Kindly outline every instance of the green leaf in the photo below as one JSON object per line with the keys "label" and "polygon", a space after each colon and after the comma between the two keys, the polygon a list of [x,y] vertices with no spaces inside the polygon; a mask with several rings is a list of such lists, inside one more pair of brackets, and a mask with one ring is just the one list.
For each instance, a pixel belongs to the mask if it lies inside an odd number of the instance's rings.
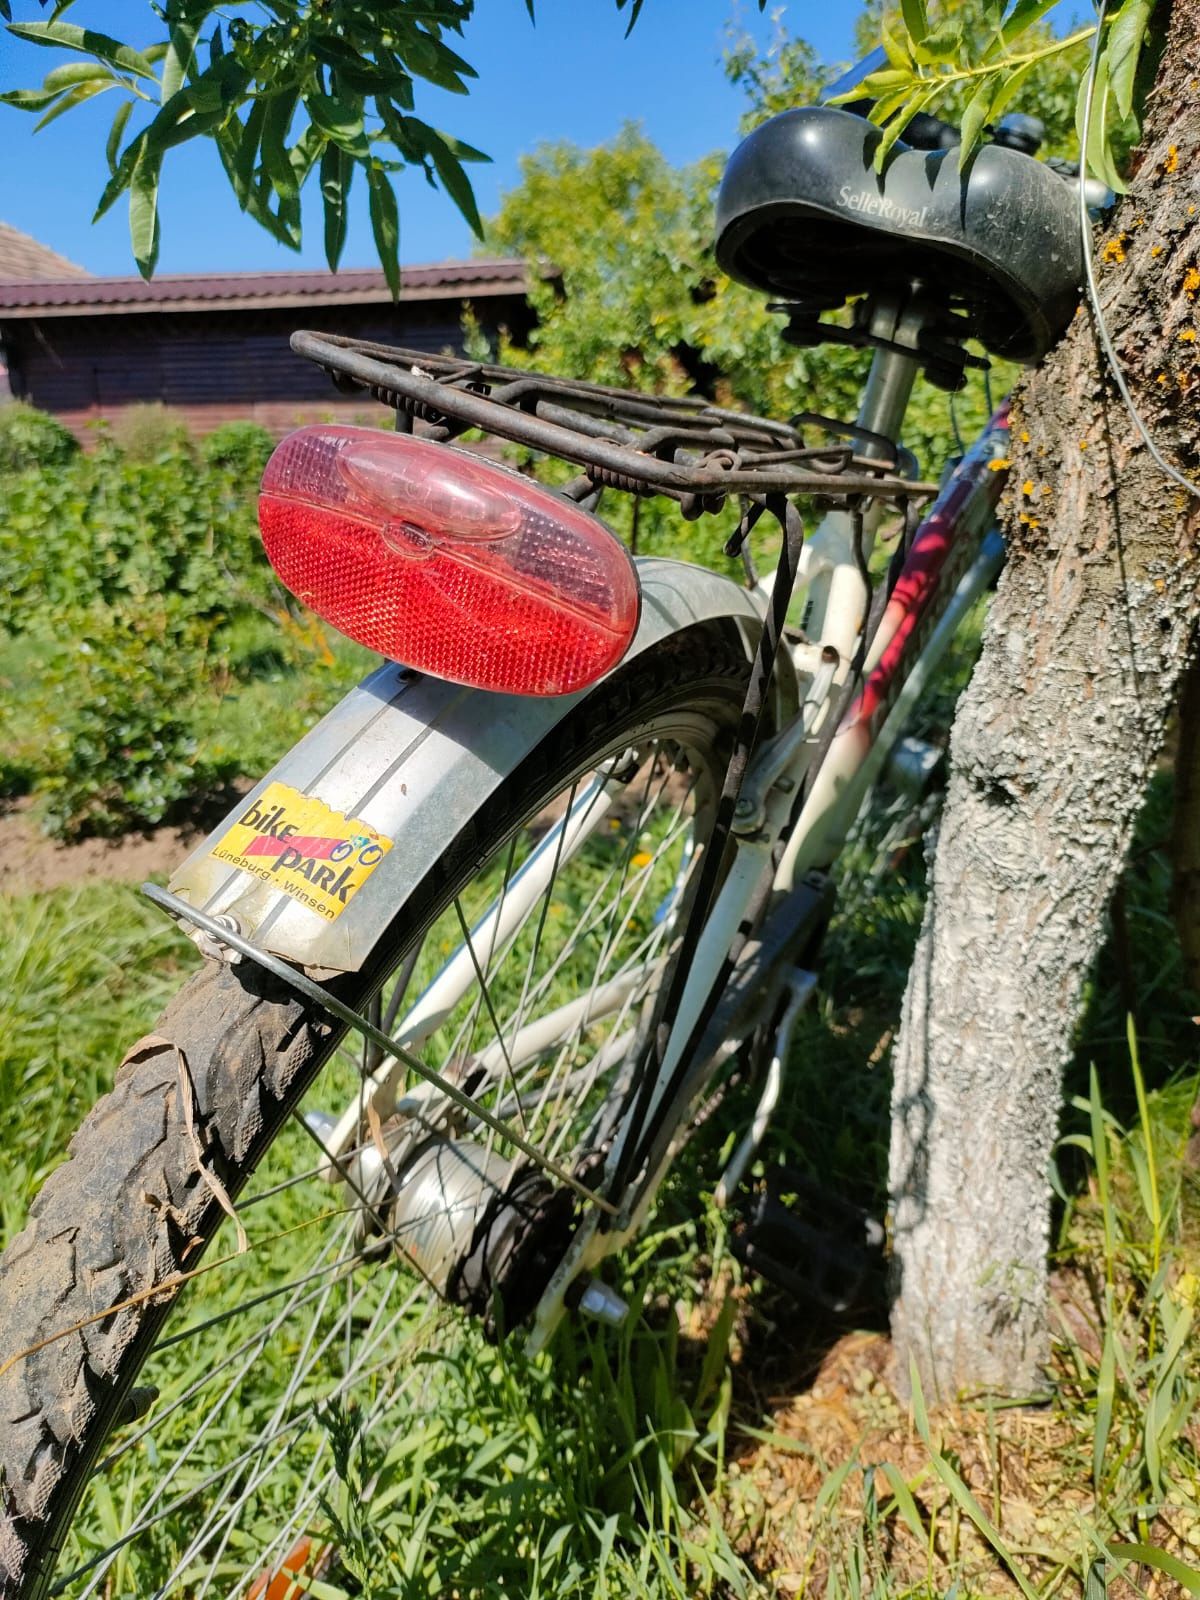
{"label": "green leaf", "polygon": [[146,143],[143,147],[133,170],[130,182],[129,218],[131,243],[135,261],[143,278],[148,279],[152,276],[157,260],[159,245],[159,222],[157,208],[157,199],[162,157]]}
{"label": "green leaf", "polygon": [[1125,1560],[1138,1562],[1153,1567],[1171,1577],[1193,1596],[1200,1596],[1200,1572],[1169,1553],[1156,1547],[1143,1544],[1112,1543],[1107,1547],[1112,1555]]}
{"label": "green leaf", "polygon": [[1001,39],[1005,48],[1010,47],[1021,34],[1041,20],[1058,2],[1058,0],[1017,0],[1017,4],[1001,27]]}
{"label": "green leaf", "polygon": [[257,160],[268,103],[267,99],[258,99],[253,104],[244,123],[240,127],[240,135],[227,168],[239,205],[245,210]]}
{"label": "green leaf", "polygon": [[392,184],[383,170],[373,164],[367,168],[370,218],[376,247],[393,299],[398,298],[400,283],[399,256],[399,221],[397,204]]}
{"label": "green leaf", "polygon": [[126,100],[119,107],[114,116],[106,145],[106,159],[110,174],[116,171],[121,140],[133,108],[132,100]]}
{"label": "green leaf", "polygon": [[432,35],[413,29],[406,34],[400,52],[408,68],[417,75],[448,91],[463,94],[468,92],[462,77],[474,78],[478,76],[474,68]]}
{"label": "green leaf", "polygon": [[297,189],[301,188],[306,181],[313,167],[327,147],[329,142],[319,130],[310,124],[302,133],[289,153],[289,162]]}
{"label": "green leaf", "polygon": [[[881,41],[888,60],[894,69],[912,72],[915,65],[906,40],[902,39],[890,28],[886,20],[881,23]],[[865,89],[865,84],[860,86],[860,93]]]}
{"label": "green leaf", "polygon": [[1116,1220],[1110,1184],[1107,1135],[1095,1064],[1090,1064],[1088,1105],[1093,1155],[1096,1168],[1097,1192],[1101,1207],[1104,1237],[1106,1282],[1110,1290],[1114,1281],[1116,1254]]}
{"label": "green leaf", "polygon": [[72,49],[96,57],[114,67],[153,82],[158,82],[145,54],[107,35],[69,23],[50,21],[10,24],[9,31],[14,35],[44,46]]}
{"label": "green leaf", "polygon": [[1104,1458],[1111,1426],[1115,1394],[1115,1334],[1113,1325],[1115,1316],[1111,1290],[1106,1289],[1105,1312],[1105,1333],[1097,1381],[1095,1425],[1093,1443],[1093,1481],[1098,1495],[1102,1478]]}
{"label": "green leaf", "polygon": [[903,89],[908,94],[922,81],[911,67],[897,68],[890,67],[872,73],[858,85],[831,100],[832,104],[867,98],[877,100],[883,96]]}
{"label": "green leaf", "polygon": [[339,84],[361,94],[374,94],[387,87],[389,74],[385,67],[362,56],[342,39],[327,35],[319,35],[312,38],[310,48],[316,58],[336,71]]}
{"label": "green leaf", "polygon": [[331,271],[337,270],[346,239],[348,220],[347,200],[354,171],[354,163],[344,150],[331,142],[326,147],[321,159],[320,184],[324,209],[324,241],[326,257]]}
{"label": "green leaf", "polygon": [[1160,1263],[1164,1224],[1159,1194],[1153,1132],[1146,1095],[1144,1078],[1141,1067],[1134,1017],[1128,1014],[1126,1026],[1127,1041],[1138,1106],[1148,1184],[1148,1198],[1146,1204],[1146,1213],[1152,1227],[1153,1270],[1157,1271]]}
{"label": "green leaf", "polygon": [[985,125],[991,119],[991,110],[996,88],[996,79],[989,75],[984,78],[965,107],[960,123],[961,139],[959,154],[959,169],[965,169],[976,148]]}
{"label": "green leaf", "polygon": [[34,133],[41,130],[60,116],[99,94],[117,86],[117,80],[110,77],[106,80],[92,80],[81,84],[65,95],[38,120],[34,127]]}
{"label": "green leaf", "polygon": [[963,47],[963,32],[961,18],[947,18],[925,36],[917,53],[919,60],[927,63],[952,62],[958,59]]}
{"label": "green leaf", "polygon": [[1026,81],[1040,63],[1033,61],[1022,66],[1002,79],[999,85],[992,105],[990,119],[994,123],[1000,118],[1024,85]]}
{"label": "green leaf", "polygon": [[887,1480],[900,1516],[919,1543],[923,1545],[927,1542],[928,1534],[909,1486],[898,1469],[892,1463],[883,1463],[881,1469]]}
{"label": "green leaf", "polygon": [[148,130],[142,130],[131,140],[112,171],[109,181],[102,193],[93,217],[93,223],[104,215],[129,186],[133,171],[146,142]]}
{"label": "green leaf", "polygon": [[72,62],[61,65],[48,72],[43,81],[43,89],[57,91],[97,79],[103,79],[110,82],[117,82],[111,69],[100,62],[89,61],[76,63]]}
{"label": "green leaf", "polygon": [[270,200],[274,193],[269,184],[261,185],[256,184],[248,191],[245,209],[246,213],[280,243],[294,250],[299,249],[301,240],[300,235],[298,202],[297,197],[287,198],[280,196],[277,200],[279,212],[271,211]]}
{"label": "green leaf", "polygon": [[1136,73],[1146,31],[1157,0],[1126,0],[1111,23],[1106,44],[1106,52],[1109,64],[1109,79],[1121,118],[1129,116],[1132,110]]}
{"label": "green leaf", "polygon": [[857,1462],[858,1452],[856,1448],[849,1457],[824,1480],[815,1501],[815,1510],[819,1512],[835,1503],[850,1472]]}
{"label": "green leaf", "polygon": [[299,91],[295,85],[290,85],[268,99],[261,134],[261,162],[263,171],[277,194],[282,198],[291,194],[295,188],[295,181],[287,150],[287,140],[299,97]]}
{"label": "green leaf", "polygon": [[901,0],[901,13],[911,44],[918,45],[923,43],[929,31],[929,25],[925,0]]}
{"label": "green leaf", "polygon": [[895,118],[895,130],[902,130],[908,120],[910,103],[914,100],[912,83],[877,99],[871,109],[870,120],[878,126],[884,127]]}
{"label": "green leaf", "polygon": [[484,234],[471,184],[458,158],[451,149],[446,139],[437,131],[415,118],[405,118],[405,125],[417,144],[430,156],[443,186],[476,236],[482,239]]}
{"label": "green leaf", "polygon": [[[874,164],[876,171],[882,171],[893,147],[901,137],[909,121],[928,107],[938,97],[938,85],[930,85],[912,96],[896,96],[893,101],[877,105],[872,112],[872,120],[886,112],[890,119],[882,128],[882,137],[875,151]],[[895,114],[891,113],[894,104]]]}
{"label": "green leaf", "polygon": [[43,110],[54,100],[60,91],[48,91],[43,88],[35,90],[12,90],[0,94],[0,102],[25,111],[36,112]]}
{"label": "green leaf", "polygon": [[1088,175],[1098,178],[1116,193],[1124,192],[1124,184],[1113,163],[1110,147],[1109,112],[1110,98],[1107,57],[1103,54],[1098,63],[1092,93],[1085,148],[1084,121],[1089,99],[1089,78],[1085,75],[1079,86],[1076,105],[1076,127],[1081,149],[1084,169]]}
{"label": "green leaf", "polygon": [[193,63],[199,29],[198,25],[185,20],[175,23],[171,28],[167,53],[164,60],[161,84],[161,99],[164,104],[181,88]]}
{"label": "green leaf", "polygon": [[[632,0],[630,17],[625,35],[626,39],[630,36],[641,12],[645,0]],[[626,0],[617,0],[618,10],[623,10]],[[532,0],[527,0],[532,18]]]}
{"label": "green leaf", "polygon": [[1144,1448],[1147,1470],[1154,1491],[1159,1498],[1163,1497],[1162,1466],[1162,1451],[1172,1438],[1170,1425],[1176,1365],[1183,1351],[1193,1320],[1192,1308],[1186,1307],[1180,1311],[1158,1363],[1158,1372],[1146,1404],[1144,1431]]}
{"label": "green leaf", "polygon": [[377,58],[386,71],[387,95],[398,103],[403,111],[412,111],[414,104],[414,99],[412,78],[400,62],[391,52],[380,49],[377,53]]}
{"label": "green leaf", "polygon": [[363,120],[363,102],[361,96],[345,96],[335,97],[313,92],[305,98],[305,106],[314,124],[331,140],[360,161],[369,159],[370,151]]}

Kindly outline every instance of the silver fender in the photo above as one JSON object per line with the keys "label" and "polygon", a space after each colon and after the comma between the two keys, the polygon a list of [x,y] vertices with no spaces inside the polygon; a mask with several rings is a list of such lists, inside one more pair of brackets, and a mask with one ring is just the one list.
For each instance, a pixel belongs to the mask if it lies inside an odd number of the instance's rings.
{"label": "silver fender", "polygon": [[[237,931],[260,947],[319,973],[359,970],[402,904],[475,810],[590,690],[555,699],[508,696],[465,688],[388,663],[363,680],[288,753],[182,863],[169,882],[170,891],[211,915],[231,918]],[[259,866],[262,878],[218,858],[213,851],[234,849],[225,836],[236,826],[238,841],[247,835],[242,822],[271,785],[283,785],[339,814],[339,823],[361,822],[392,845],[331,919],[272,883],[269,862]],[[749,659],[761,634],[761,615],[754,598],[732,581],[701,567],[668,560],[640,559],[643,612],[626,662],[687,625],[725,617],[735,621]],[[783,712],[796,704],[796,685],[786,650],[779,657],[785,677],[775,688]]]}

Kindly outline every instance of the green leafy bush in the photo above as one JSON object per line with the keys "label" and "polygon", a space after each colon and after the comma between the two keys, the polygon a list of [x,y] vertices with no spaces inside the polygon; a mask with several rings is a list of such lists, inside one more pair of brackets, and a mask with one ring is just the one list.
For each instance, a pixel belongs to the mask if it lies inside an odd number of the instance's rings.
{"label": "green leafy bush", "polygon": [[31,469],[49,471],[67,465],[79,452],[78,442],[68,429],[54,418],[22,401],[11,401],[0,405],[0,474],[16,473]]}
{"label": "green leafy bush", "polygon": [[157,824],[210,786],[237,773],[255,774],[324,711],[362,659],[333,653],[323,626],[286,599],[263,555],[253,501],[270,437],[254,426],[235,425],[212,436],[202,454],[172,443],[169,431],[158,434],[164,448],[152,459],[133,458],[107,438],[89,455],[77,452],[59,469],[0,474],[0,691],[0,797],[34,789],[49,831],[63,838]]}
{"label": "green leafy bush", "polygon": [[186,422],[181,413],[158,402],[148,402],[126,407],[115,417],[110,430],[110,438],[130,461],[149,463],[180,455],[192,456],[194,447]]}
{"label": "green leafy bush", "polygon": [[41,784],[47,829],[58,837],[113,834],[163,821],[188,797],[228,774],[197,769],[193,703],[196,687],[207,677],[214,624],[171,599],[150,607],[96,604],[64,610],[59,644],[44,673],[38,711],[48,734]]}
{"label": "green leafy bush", "polygon": [[259,424],[248,421],[234,421],[218,427],[203,440],[202,455],[208,464],[234,476],[245,485],[257,484],[275,444],[274,436]]}
{"label": "green leafy bush", "polygon": [[279,595],[257,533],[253,505],[254,480],[247,482],[241,468],[210,467],[184,452],[149,461],[131,459],[109,446],[52,473],[24,473],[0,484],[0,626],[12,634],[43,628],[52,630],[65,607],[150,601],[172,594],[197,615],[221,618],[242,605],[279,606]]}

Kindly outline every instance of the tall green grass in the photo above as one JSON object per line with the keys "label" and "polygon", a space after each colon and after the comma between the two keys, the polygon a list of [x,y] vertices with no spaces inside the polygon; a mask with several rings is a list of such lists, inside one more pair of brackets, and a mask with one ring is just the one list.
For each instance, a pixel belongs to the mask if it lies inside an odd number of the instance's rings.
{"label": "tall green grass", "polygon": [[198,957],[189,942],[128,886],[98,884],[49,894],[0,897],[0,1099],[8,1131],[0,1199],[0,1221],[5,1239],[18,1227],[30,1198],[65,1153],[70,1135],[99,1095],[110,1086],[113,1071],[127,1048],[146,1028]]}

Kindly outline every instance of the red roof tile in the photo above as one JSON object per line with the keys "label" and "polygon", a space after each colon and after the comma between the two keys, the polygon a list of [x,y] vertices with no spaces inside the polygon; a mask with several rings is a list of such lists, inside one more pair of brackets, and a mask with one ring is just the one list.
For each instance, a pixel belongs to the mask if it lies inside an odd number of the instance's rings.
{"label": "red roof tile", "polygon": [[[388,303],[391,295],[381,270],[353,269],[337,273],[294,271],[284,272],[164,275],[147,282],[137,277],[61,277],[59,281],[34,278],[6,281],[0,276],[0,318],[6,319],[208,309],[215,305],[229,310],[308,305]],[[400,299],[406,301],[524,293],[529,272],[521,259],[453,261],[402,268]]]}

